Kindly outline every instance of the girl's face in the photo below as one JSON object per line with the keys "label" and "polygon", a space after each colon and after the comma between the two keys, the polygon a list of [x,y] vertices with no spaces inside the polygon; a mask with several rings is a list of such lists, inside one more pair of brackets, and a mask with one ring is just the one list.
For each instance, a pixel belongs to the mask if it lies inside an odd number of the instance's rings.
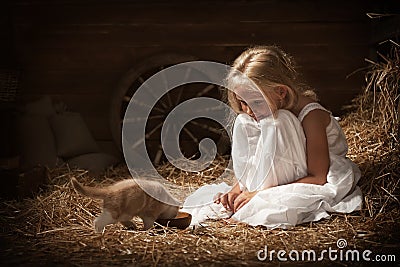
{"label": "girl's face", "polygon": [[258,121],[271,115],[272,112],[263,95],[259,92],[251,91],[244,89],[240,88],[236,90],[236,97],[240,104],[242,111],[257,121]]}

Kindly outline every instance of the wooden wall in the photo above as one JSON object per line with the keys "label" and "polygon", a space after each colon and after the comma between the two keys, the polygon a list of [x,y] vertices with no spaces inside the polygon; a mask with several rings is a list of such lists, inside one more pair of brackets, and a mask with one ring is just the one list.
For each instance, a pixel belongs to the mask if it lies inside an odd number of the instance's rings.
{"label": "wooden wall", "polygon": [[160,52],[172,52],[193,55],[200,59],[230,63],[246,46],[258,44],[277,44],[293,55],[301,66],[308,83],[317,89],[322,102],[337,114],[341,114],[341,106],[347,104],[360,90],[363,83],[363,72],[347,78],[349,74],[366,65],[364,59],[369,54],[370,22],[365,13],[374,11],[373,1],[358,0],[318,1],[305,0],[299,1],[279,0],[257,1],[151,1],[147,2],[133,1],[23,0],[9,1],[9,12],[12,25],[11,40],[16,57],[14,61],[22,73],[21,85],[23,100],[30,100],[44,94],[50,95],[55,101],[63,101],[73,110],[81,113],[96,139],[111,149],[111,134],[109,124],[110,100],[119,81],[128,70],[147,57]]}

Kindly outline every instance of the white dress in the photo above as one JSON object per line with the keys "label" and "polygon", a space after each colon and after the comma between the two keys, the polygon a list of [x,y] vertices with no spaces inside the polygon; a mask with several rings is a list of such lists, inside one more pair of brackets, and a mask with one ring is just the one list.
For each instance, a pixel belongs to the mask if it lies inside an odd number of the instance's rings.
{"label": "white dress", "polygon": [[345,136],[340,126],[335,118],[331,116],[331,120],[326,129],[329,148],[330,166],[327,178],[327,183],[323,185],[296,183],[292,182],[307,175],[306,150],[306,141],[301,122],[308,113],[315,109],[327,110],[317,103],[310,103],[303,108],[298,117],[286,110],[278,110],[276,118],[271,117],[265,118],[257,122],[246,114],[239,114],[235,121],[233,129],[232,154],[233,170],[242,190],[259,191],[249,202],[233,215],[220,204],[213,203],[213,197],[219,192],[227,192],[232,188],[225,183],[206,185],[197,190],[185,200],[182,210],[192,214],[192,225],[198,225],[208,219],[226,218],[232,215],[233,219],[253,226],[262,225],[271,228],[279,227],[284,228],[311,221],[317,221],[323,218],[329,217],[329,212],[348,213],[361,208],[362,202],[362,193],[357,184],[360,177],[360,170],[353,162],[346,157],[348,147]]}

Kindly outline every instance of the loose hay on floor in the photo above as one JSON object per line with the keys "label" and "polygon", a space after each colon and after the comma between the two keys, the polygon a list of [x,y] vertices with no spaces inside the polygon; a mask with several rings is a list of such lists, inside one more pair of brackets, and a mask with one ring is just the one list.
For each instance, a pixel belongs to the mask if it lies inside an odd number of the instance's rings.
{"label": "loose hay on floor", "polygon": [[[99,201],[89,199],[75,193],[70,184],[70,178],[74,176],[86,184],[100,186],[130,177],[125,165],[109,170],[100,178],[94,178],[85,171],[79,170],[71,170],[66,167],[50,170],[51,182],[36,198],[2,202],[0,210],[1,265],[20,265],[127,266],[148,266],[163,265],[169,266],[196,265],[211,266],[228,265],[233,266],[266,265],[257,259],[257,252],[267,246],[269,250],[313,250],[320,251],[330,248],[337,249],[337,239],[346,239],[348,249],[371,250],[375,254],[382,253],[395,255],[399,261],[399,220],[400,216],[399,199],[399,167],[398,114],[400,67],[398,49],[395,56],[380,63],[375,63],[367,77],[367,87],[362,95],[354,101],[355,109],[340,120],[349,142],[349,157],[360,165],[363,175],[360,185],[364,195],[365,204],[361,211],[346,215],[340,214],[332,214],[331,218],[314,223],[300,225],[288,230],[268,230],[262,227],[254,227],[243,225],[229,225],[221,221],[211,221],[203,228],[180,230],[165,228],[155,228],[148,231],[127,231],[120,225],[112,225],[107,227],[103,235],[94,233],[92,223],[93,219],[100,213]],[[159,172],[167,179],[189,192],[204,184],[217,182],[217,178],[223,173],[228,163],[227,159],[220,157],[208,168],[201,172],[191,173],[180,170],[168,164],[159,167]],[[174,191],[173,195],[180,196],[182,192]],[[140,219],[135,219],[140,229],[141,223]]]}

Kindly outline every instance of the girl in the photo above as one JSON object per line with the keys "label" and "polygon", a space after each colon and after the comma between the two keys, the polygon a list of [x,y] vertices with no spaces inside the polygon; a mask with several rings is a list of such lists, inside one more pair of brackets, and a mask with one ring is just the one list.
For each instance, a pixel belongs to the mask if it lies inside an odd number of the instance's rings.
{"label": "girl", "polygon": [[232,153],[233,169],[237,182],[232,188],[225,184],[203,186],[186,199],[183,209],[193,215],[192,224],[198,224],[209,218],[227,218],[252,225],[262,225],[272,228],[293,226],[300,223],[318,220],[329,216],[328,212],[351,212],[361,208],[362,200],[361,190],[356,185],[360,177],[360,172],[357,166],[346,157],[347,145],[345,137],[338,123],[326,109],[316,102],[316,96],[301,83],[291,57],[275,46],[261,46],[248,49],[237,58],[227,78],[227,94],[229,104],[238,115],[234,122],[232,138]]}

